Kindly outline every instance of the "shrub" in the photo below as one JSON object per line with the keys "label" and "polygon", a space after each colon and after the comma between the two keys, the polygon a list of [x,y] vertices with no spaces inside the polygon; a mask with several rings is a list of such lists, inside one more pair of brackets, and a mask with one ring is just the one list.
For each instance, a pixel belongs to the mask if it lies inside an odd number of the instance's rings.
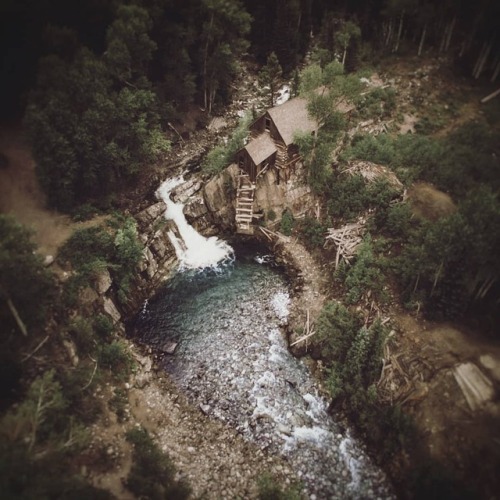
{"label": "shrub", "polygon": [[383,228],[392,236],[398,238],[407,238],[411,227],[412,212],[410,206],[406,203],[399,203],[390,207],[387,213],[387,217]]}
{"label": "shrub", "polygon": [[282,215],[282,217],[280,225],[280,230],[284,235],[289,236],[293,233],[292,232],[295,222],[292,212],[288,210],[285,210]]}
{"label": "shrub", "polygon": [[299,231],[301,232],[302,238],[306,247],[311,248],[320,248],[323,246],[325,239],[325,234],[327,230],[328,226],[311,217],[306,217],[299,222]]}
{"label": "shrub", "polygon": [[383,303],[388,299],[384,290],[385,278],[380,268],[380,264],[375,255],[372,247],[371,240],[368,236],[358,250],[354,264],[346,271],[344,283],[348,292],[345,297],[347,303],[352,304],[357,302],[370,290],[375,298]]}
{"label": "shrub", "polygon": [[243,147],[248,133],[248,127],[252,119],[251,113],[247,113],[244,117],[242,117],[237,127],[228,141],[227,144],[217,146],[210,151],[205,158],[202,164],[202,168],[203,172],[209,175],[214,175],[220,172],[234,161],[234,157],[237,151]]}
{"label": "shrub", "polygon": [[127,439],[134,447],[132,467],[126,481],[127,488],[140,498],[155,499],[166,499],[173,498],[181,500],[189,497],[190,493],[190,489],[188,485],[182,481],[175,481],[175,469],[169,457],[158,448],[144,428],[134,428],[127,433]]}
{"label": "shrub", "polygon": [[75,304],[78,290],[85,286],[90,286],[97,275],[104,270],[110,270],[118,289],[118,299],[124,304],[127,300],[127,295],[135,267],[142,256],[143,247],[139,240],[135,219],[118,215],[108,221],[107,227],[99,226],[76,230],[59,251],[59,256],[71,263],[77,274],[68,280],[65,286],[67,292],[66,303],[70,306]]}
{"label": "shrub", "polygon": [[343,363],[353,339],[362,324],[361,319],[358,315],[352,313],[344,306],[336,302],[328,302],[323,308],[317,320],[317,339],[320,343],[322,356],[327,363],[336,362]]}
{"label": "shrub", "polygon": [[78,349],[79,355],[85,355],[90,353],[96,348],[96,341],[94,337],[94,331],[91,322],[87,319],[80,316],[77,316],[71,323],[69,327],[69,333],[74,340]]}
{"label": "shrub", "polygon": [[93,327],[98,336],[102,339],[106,339],[110,337],[114,329],[112,321],[108,315],[102,314],[98,314],[94,320]]}
{"label": "shrub", "polygon": [[100,364],[105,367],[114,372],[120,379],[128,377],[133,367],[133,361],[124,343],[120,341],[114,341],[111,343],[102,345],[100,349],[99,358]]}
{"label": "shrub", "polygon": [[277,215],[275,211],[271,209],[270,209],[267,214],[267,219],[271,222],[275,221],[277,217]]}
{"label": "shrub", "polygon": [[385,118],[389,117],[396,107],[396,95],[395,90],[389,87],[387,88],[377,88],[359,97],[356,103],[356,108],[361,117],[365,119],[368,118]]}

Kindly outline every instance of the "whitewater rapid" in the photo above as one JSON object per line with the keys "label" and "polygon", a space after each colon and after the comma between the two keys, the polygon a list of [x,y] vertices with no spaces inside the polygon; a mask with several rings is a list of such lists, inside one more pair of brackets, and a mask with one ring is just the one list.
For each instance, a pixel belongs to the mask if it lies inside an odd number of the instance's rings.
{"label": "whitewater rapid", "polygon": [[187,221],[183,212],[184,205],[181,203],[176,203],[172,200],[170,195],[174,189],[185,182],[183,177],[179,176],[165,181],[161,185],[157,191],[157,196],[164,201],[167,206],[165,214],[165,218],[174,222],[177,227],[177,234],[172,230],[168,232],[168,236],[175,250],[179,263],[180,270],[195,269],[214,268],[222,262],[234,260],[234,252],[231,246],[224,241],[216,237],[212,237],[206,238],[197,232]]}
{"label": "whitewater rapid", "polygon": [[359,443],[328,414],[328,402],[321,395],[317,384],[305,364],[291,355],[280,327],[287,323],[291,300],[285,279],[269,255],[252,253],[248,242],[236,247],[236,260],[216,273],[193,271],[178,272],[150,302],[147,314],[140,317],[137,326],[142,341],[160,350],[171,341],[179,344],[174,355],[163,358],[162,365],[190,401],[211,417],[227,423],[245,438],[272,454],[280,455],[288,462],[303,485],[303,492],[308,498],[329,499],[394,498],[383,473],[373,464]]}

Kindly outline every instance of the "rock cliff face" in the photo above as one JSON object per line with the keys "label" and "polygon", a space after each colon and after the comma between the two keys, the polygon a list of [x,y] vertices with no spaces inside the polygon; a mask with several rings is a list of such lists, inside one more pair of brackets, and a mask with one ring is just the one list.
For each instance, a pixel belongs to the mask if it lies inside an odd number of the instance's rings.
{"label": "rock cliff face", "polygon": [[[125,304],[118,302],[108,273],[96,279],[94,290],[88,289],[92,294],[92,300],[86,300],[107,313],[118,324],[124,316],[129,317],[138,312],[144,302],[172,272],[177,264],[176,253],[167,233],[176,230],[175,224],[165,219],[166,204],[162,201],[158,201],[134,215],[137,222],[139,237],[144,246],[144,251]],[[177,187],[172,194],[173,201],[184,204],[184,213],[189,223],[202,235],[209,236],[234,232],[235,203],[238,169],[237,165],[232,165],[205,184],[198,178],[193,177]],[[302,214],[312,205],[313,199],[308,187],[300,181],[302,173],[299,167],[288,181],[277,183],[276,172],[270,171],[258,179],[254,207],[255,213],[262,214],[264,221],[275,219],[267,216],[273,211],[278,221],[285,209],[289,210],[296,216]]]}
{"label": "rock cliff face", "polygon": [[284,211],[288,210],[292,212],[295,217],[304,214],[313,204],[313,196],[308,185],[301,179],[305,179],[302,165],[299,163],[287,182],[282,181],[278,183],[277,175],[274,170],[269,170],[257,180],[257,188],[255,194],[254,208],[255,212],[260,213],[264,215],[265,220],[271,219],[268,214],[273,211],[276,218],[280,219]]}

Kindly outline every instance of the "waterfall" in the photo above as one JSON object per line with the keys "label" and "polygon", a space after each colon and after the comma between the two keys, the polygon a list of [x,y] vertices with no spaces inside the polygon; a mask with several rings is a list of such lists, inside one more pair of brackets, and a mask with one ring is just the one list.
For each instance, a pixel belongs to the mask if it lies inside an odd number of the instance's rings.
{"label": "waterfall", "polygon": [[187,221],[183,212],[184,205],[180,203],[176,203],[171,200],[170,195],[173,189],[184,182],[183,176],[166,180],[157,191],[157,195],[166,203],[167,207],[165,214],[165,218],[172,221],[176,224],[178,231],[178,236],[172,231],[168,231],[168,236],[175,250],[181,269],[203,269],[209,267],[215,268],[219,262],[227,260],[233,260],[234,254],[232,247],[225,242],[215,237],[206,238],[198,233]]}

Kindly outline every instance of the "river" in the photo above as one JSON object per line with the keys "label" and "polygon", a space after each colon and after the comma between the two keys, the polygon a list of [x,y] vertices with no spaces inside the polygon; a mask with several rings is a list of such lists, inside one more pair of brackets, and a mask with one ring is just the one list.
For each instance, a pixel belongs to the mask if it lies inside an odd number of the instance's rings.
{"label": "river", "polygon": [[166,217],[175,221],[178,231],[170,236],[180,262],[179,270],[145,306],[136,321],[136,332],[141,341],[160,350],[177,343],[174,355],[163,357],[163,367],[192,403],[210,417],[224,422],[269,453],[280,455],[290,463],[309,498],[392,498],[391,489],[382,471],[372,463],[360,444],[341,428],[327,412],[327,401],[320,396],[317,383],[304,363],[289,353],[282,330],[287,321],[290,300],[288,283],[283,272],[263,249],[247,242],[233,248],[218,238],[203,238],[188,225],[182,213],[182,205],[170,201],[170,191],[182,183],[182,178],[165,182],[158,192],[167,204]]}

